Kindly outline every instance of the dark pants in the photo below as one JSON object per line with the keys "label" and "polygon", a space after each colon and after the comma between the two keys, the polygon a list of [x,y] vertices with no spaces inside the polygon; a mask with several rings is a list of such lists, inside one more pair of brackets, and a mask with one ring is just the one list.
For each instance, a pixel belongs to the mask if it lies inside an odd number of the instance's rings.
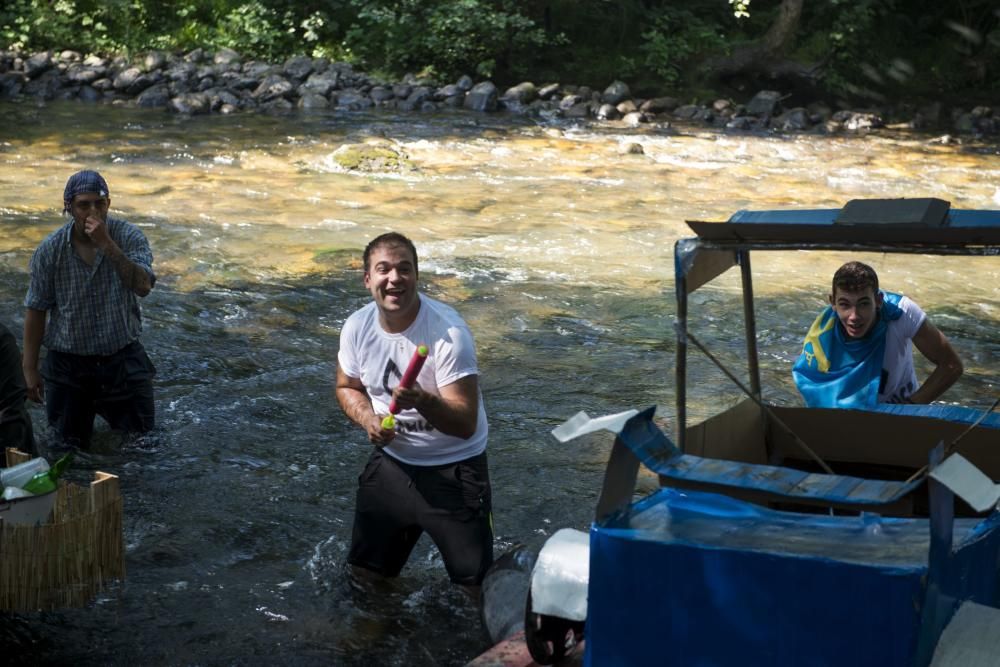
{"label": "dark pants", "polygon": [[155,415],[152,381],[156,371],[140,342],[135,341],[116,353],[106,356],[90,356],[48,351],[42,367],[42,374],[45,380],[45,401],[48,420],[66,442],[84,448],[88,445],[92,432],[95,415],[101,415],[113,429],[133,433],[143,433],[154,427]]}
{"label": "dark pants", "polygon": [[[37,451],[34,442],[31,418],[23,404],[14,409],[8,408],[0,419],[0,443],[4,447],[14,447],[28,454],[35,455]],[[0,457],[0,462],[4,461]]]}
{"label": "dark pants", "polygon": [[351,548],[348,559],[351,564],[389,576],[397,576],[406,562],[420,535],[426,530],[439,550],[451,581],[463,585],[479,585],[493,560],[493,540],[490,485],[486,452],[456,463],[436,466],[414,466],[399,461],[377,448],[372,454],[359,480]]}

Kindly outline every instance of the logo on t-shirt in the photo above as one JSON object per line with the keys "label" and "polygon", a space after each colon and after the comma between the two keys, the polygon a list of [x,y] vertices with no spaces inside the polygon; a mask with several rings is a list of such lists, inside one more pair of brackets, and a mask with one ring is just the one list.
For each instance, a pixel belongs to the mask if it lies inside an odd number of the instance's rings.
{"label": "logo on t-shirt", "polygon": [[402,374],[392,359],[390,358],[387,362],[382,379],[384,392],[389,396],[392,392],[392,387],[389,386],[389,381],[392,376],[395,376],[397,383],[402,380]]}

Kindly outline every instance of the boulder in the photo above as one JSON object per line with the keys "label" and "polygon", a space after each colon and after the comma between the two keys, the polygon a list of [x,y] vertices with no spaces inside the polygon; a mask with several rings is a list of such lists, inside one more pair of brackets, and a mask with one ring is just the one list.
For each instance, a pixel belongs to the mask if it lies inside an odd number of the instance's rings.
{"label": "boulder", "polygon": [[64,75],[71,82],[82,84],[87,84],[91,83],[104,75],[106,68],[102,70],[86,67],[78,63],[72,63],[67,68]]}
{"label": "boulder", "polygon": [[[340,92],[336,95],[335,105],[340,109],[359,110],[369,108],[374,105],[370,98],[360,91],[352,89],[348,89]],[[335,101],[331,96],[331,102]]]}
{"label": "boulder", "polygon": [[288,78],[301,81],[307,77],[313,70],[313,61],[309,56],[292,56],[284,63],[283,72]]}
{"label": "boulder", "polygon": [[609,103],[605,103],[600,106],[595,115],[598,120],[617,120],[622,117],[619,111],[614,105]]}
{"label": "boulder", "polygon": [[507,89],[501,99],[504,101],[514,101],[521,105],[528,104],[534,100],[537,96],[537,91],[535,85],[531,82],[523,82]]}
{"label": "boulder", "polygon": [[483,112],[496,111],[498,104],[498,99],[496,85],[489,81],[485,81],[475,85],[465,96],[464,107],[470,110]]}
{"label": "boulder", "polygon": [[560,88],[560,84],[556,83],[548,84],[538,89],[537,94],[538,98],[544,100],[548,100],[557,94]]}
{"label": "boulder", "polygon": [[58,70],[54,69],[49,69],[34,78],[28,80],[25,84],[23,90],[25,94],[36,98],[40,100],[50,100],[54,99],[58,96],[58,92],[63,86],[64,82]]}
{"label": "boulder", "polygon": [[326,96],[339,85],[339,74],[335,71],[329,70],[324,72],[311,74],[301,86],[306,91],[320,95]]}
{"label": "boulder", "polygon": [[746,105],[746,114],[754,116],[773,115],[775,112],[782,98],[781,94],[776,91],[763,90],[758,92]]}
{"label": "boulder", "polygon": [[750,129],[753,125],[754,119],[747,116],[735,116],[725,123],[725,127],[728,129],[745,131]]}
{"label": "boulder", "polygon": [[375,105],[381,105],[395,97],[391,89],[383,86],[375,86],[369,92],[369,96]]}
{"label": "boulder", "polygon": [[143,67],[146,72],[162,69],[167,65],[167,57],[163,52],[157,51],[151,51],[145,55],[143,62]]}
{"label": "boulder", "polygon": [[166,84],[162,83],[150,87],[143,91],[136,99],[136,104],[141,107],[153,108],[158,107],[165,107],[169,105],[171,100],[169,89]]}
{"label": "boulder", "polygon": [[259,108],[263,111],[274,114],[282,114],[290,112],[294,109],[294,105],[287,99],[283,97],[277,97],[261,104]]}
{"label": "boulder", "polygon": [[294,90],[293,84],[283,77],[276,74],[272,74],[265,77],[253,92],[253,97],[262,103],[287,96]]}
{"label": "boulder", "polygon": [[728,99],[721,98],[715,100],[712,105],[713,110],[718,113],[721,113],[725,111],[730,110],[733,106],[732,102]]}
{"label": "boulder", "polygon": [[254,61],[249,61],[242,65],[241,70],[246,76],[260,80],[272,72],[272,68],[271,64]]}
{"label": "boulder", "polygon": [[802,106],[788,110],[773,120],[772,126],[781,131],[802,131],[810,128],[812,124],[808,113]]}
{"label": "boulder", "polygon": [[622,119],[622,122],[628,127],[635,128],[646,121],[645,115],[642,112],[637,111],[626,114]]}
{"label": "boulder", "polygon": [[574,118],[581,119],[590,117],[591,113],[591,103],[588,101],[581,101],[563,110],[565,118]]}
{"label": "boulder", "polygon": [[584,98],[576,94],[565,94],[559,102],[558,106],[561,110],[566,111],[584,101]]}
{"label": "boulder", "polygon": [[329,107],[329,102],[326,97],[315,93],[310,93],[308,92],[299,98],[296,106],[300,109],[305,110],[325,109]]}
{"label": "boulder", "polygon": [[436,90],[434,94],[434,99],[439,100],[443,100],[458,96],[464,97],[465,91],[460,88],[457,84],[449,84]]}
{"label": "boulder", "polygon": [[882,119],[878,114],[869,112],[860,112],[848,110],[843,110],[835,113],[832,117],[833,121],[840,124],[846,131],[862,131],[882,127],[883,123]]}
{"label": "boulder", "polygon": [[421,109],[425,102],[432,101],[433,93],[431,88],[424,86],[418,86],[413,88],[408,96],[404,99],[400,99],[396,108],[403,111],[411,111]]}
{"label": "boulder", "polygon": [[216,65],[227,67],[241,64],[242,58],[239,53],[232,49],[224,47],[216,52],[211,61]]}
{"label": "boulder", "polygon": [[172,65],[166,70],[165,74],[171,81],[184,81],[194,76],[194,75],[198,68],[194,65],[186,62],[177,62]]}
{"label": "boulder", "polygon": [[241,104],[241,99],[231,91],[224,89],[220,89],[213,95],[211,100],[212,108],[221,108],[222,106],[229,105],[238,108]]}
{"label": "boulder", "polygon": [[103,94],[99,91],[88,85],[82,85],[77,94],[78,99],[84,102],[95,103],[103,99]]}
{"label": "boulder", "polygon": [[98,69],[103,69],[106,71],[109,64],[108,60],[96,55],[89,55],[83,60],[82,64],[87,67]]}
{"label": "boulder", "polygon": [[683,105],[675,108],[673,112],[674,117],[681,119],[692,119],[703,109],[698,105]]}
{"label": "boulder", "polygon": [[617,106],[615,107],[619,114],[623,116],[628,114],[639,110],[631,99],[628,99],[617,104]]}
{"label": "boulder", "polygon": [[53,65],[52,51],[47,51],[34,54],[24,61],[23,68],[24,75],[30,78],[35,78],[51,68]]}
{"label": "boulder", "polygon": [[20,94],[24,86],[25,78],[23,74],[19,72],[5,72],[0,75],[0,99],[7,99],[15,97]]}
{"label": "boulder", "polygon": [[186,93],[175,97],[170,100],[170,108],[179,113],[192,115],[197,114],[204,114],[210,112],[210,100],[208,96],[203,93]]}
{"label": "boulder", "polygon": [[628,85],[621,81],[614,81],[605,89],[600,100],[607,104],[617,105],[627,98],[631,95]]}

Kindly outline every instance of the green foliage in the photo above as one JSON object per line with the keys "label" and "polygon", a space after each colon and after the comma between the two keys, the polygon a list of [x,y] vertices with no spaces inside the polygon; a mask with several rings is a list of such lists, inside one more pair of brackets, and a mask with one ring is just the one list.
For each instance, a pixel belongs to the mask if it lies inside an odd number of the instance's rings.
{"label": "green foliage", "polygon": [[728,0],[729,4],[733,6],[733,15],[737,18],[749,18],[749,7],[751,0]]}
{"label": "green foliage", "polygon": [[987,0],[967,0],[954,4],[946,3],[888,0],[830,0],[822,3],[808,3],[801,30],[800,47],[792,56],[804,62],[823,62],[823,86],[830,92],[851,98],[879,102],[905,96],[934,98],[961,89],[996,90],[1000,82],[984,74],[1000,65],[1000,43],[990,43],[988,36],[1000,23],[994,2]]}
{"label": "green foliage", "polygon": [[718,25],[704,21],[687,10],[678,10],[667,6],[651,18],[651,27],[643,32],[639,50],[643,57],[643,65],[658,76],[667,86],[673,86],[680,82],[683,73],[692,63],[693,57],[710,52],[724,53],[728,44],[720,33]]}
{"label": "green foliage", "polygon": [[[211,51],[227,46],[250,58],[278,60],[300,53],[361,62],[366,69],[393,77],[412,70],[440,80],[463,74],[493,78],[501,84],[523,80],[572,82],[597,87],[616,79],[628,80],[634,91],[705,87],[706,81],[695,80],[696,66],[708,56],[719,56],[761,38],[779,14],[783,0],[754,0],[752,12],[749,0],[547,0],[105,0],[1,0],[0,5],[0,48],[25,52],[71,49],[84,53],[137,53],[151,49],[184,51],[199,47]],[[790,59],[822,66],[820,85],[833,94],[876,100],[917,93],[937,97],[957,91],[1000,91],[1000,15],[995,0],[905,0],[818,0],[805,2]]]}
{"label": "green foliage", "polygon": [[442,75],[455,76],[474,72],[482,77],[493,76],[499,61],[531,59],[533,50],[545,45],[550,41],[544,32],[529,18],[517,11],[516,2],[505,0],[354,0],[357,15],[345,38],[345,46],[371,66],[399,72],[412,71],[431,66]]}

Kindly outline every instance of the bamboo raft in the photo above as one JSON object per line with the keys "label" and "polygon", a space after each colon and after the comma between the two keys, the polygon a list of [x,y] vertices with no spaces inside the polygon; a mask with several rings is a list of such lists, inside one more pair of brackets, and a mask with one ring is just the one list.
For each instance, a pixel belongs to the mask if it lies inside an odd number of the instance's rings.
{"label": "bamboo raft", "polygon": [[[112,582],[123,579],[125,575],[122,501],[118,476],[97,471],[92,482],[86,487],[64,482],[60,484],[52,514],[48,523],[36,525],[7,525],[0,521],[0,611],[28,612],[84,606]],[[10,466],[29,459],[28,455],[9,447],[6,451],[6,464]]]}

